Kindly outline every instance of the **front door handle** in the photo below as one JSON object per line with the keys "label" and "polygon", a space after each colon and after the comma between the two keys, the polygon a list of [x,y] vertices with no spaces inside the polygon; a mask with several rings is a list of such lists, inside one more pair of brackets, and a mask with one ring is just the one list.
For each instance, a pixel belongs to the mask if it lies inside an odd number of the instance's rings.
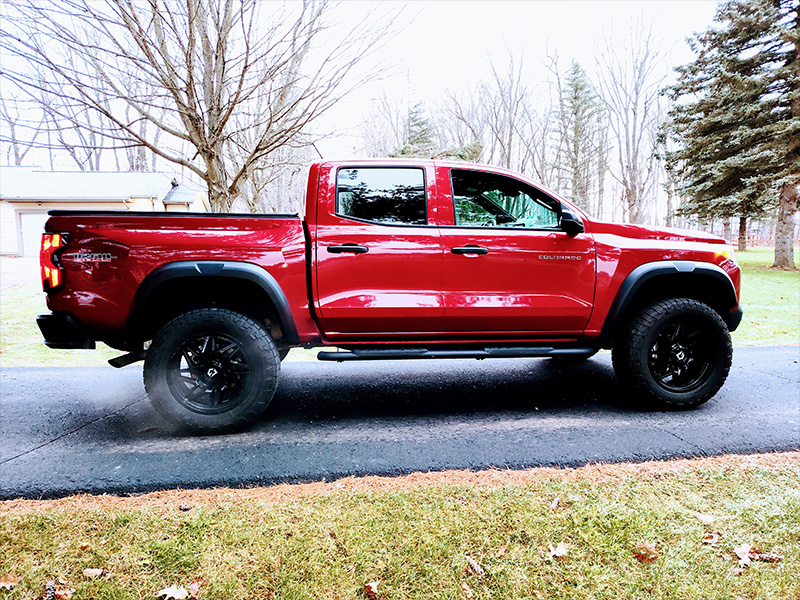
{"label": "front door handle", "polygon": [[484,255],[489,253],[489,249],[485,247],[474,245],[468,245],[460,247],[455,247],[451,248],[451,253],[458,255],[474,254],[477,255]]}
{"label": "front door handle", "polygon": [[369,251],[368,247],[359,245],[354,243],[345,243],[338,246],[328,246],[327,249],[328,253],[339,254],[346,253],[361,254],[366,253]]}

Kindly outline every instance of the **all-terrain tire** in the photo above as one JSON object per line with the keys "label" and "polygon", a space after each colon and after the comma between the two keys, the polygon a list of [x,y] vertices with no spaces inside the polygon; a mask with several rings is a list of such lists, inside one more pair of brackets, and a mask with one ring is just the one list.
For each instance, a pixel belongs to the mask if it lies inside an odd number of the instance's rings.
{"label": "all-terrain tire", "polygon": [[646,308],[630,322],[613,347],[612,360],[617,378],[647,398],[652,405],[661,408],[688,409],[700,406],[715,395],[726,380],[732,361],[732,346],[728,328],[718,313],[707,305],[694,299],[677,298],[660,301]]}
{"label": "all-terrain tire", "polygon": [[266,409],[275,392],[280,366],[278,352],[273,341],[263,326],[250,317],[230,310],[218,308],[204,308],[187,312],[170,321],[155,337],[147,353],[144,368],[144,380],[146,391],[155,410],[169,422],[181,428],[200,432],[213,433],[231,430],[252,422]]}

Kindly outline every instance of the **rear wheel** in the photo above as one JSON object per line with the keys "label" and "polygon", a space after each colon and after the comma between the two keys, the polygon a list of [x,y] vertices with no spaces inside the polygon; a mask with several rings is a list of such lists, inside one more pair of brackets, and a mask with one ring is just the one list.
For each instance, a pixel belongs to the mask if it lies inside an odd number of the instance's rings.
{"label": "rear wheel", "polygon": [[144,370],[145,387],[155,409],[173,424],[196,431],[215,432],[234,428],[250,422],[259,416],[270,402],[276,388],[280,362],[275,345],[266,330],[252,318],[226,309],[209,308],[190,311],[176,318],[165,326],[155,337],[147,353]]}
{"label": "rear wheel", "polygon": [[732,362],[732,349],[729,331],[719,314],[707,305],[693,299],[679,298],[659,302],[645,309],[633,321],[612,350],[612,359],[617,377],[630,384],[652,402],[663,407],[691,408],[701,405],[717,393],[727,377]]}

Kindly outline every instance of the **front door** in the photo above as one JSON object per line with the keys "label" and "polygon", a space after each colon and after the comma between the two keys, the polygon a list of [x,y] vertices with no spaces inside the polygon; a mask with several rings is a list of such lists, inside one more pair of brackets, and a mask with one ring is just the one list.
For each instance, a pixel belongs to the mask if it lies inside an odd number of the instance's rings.
{"label": "front door", "polygon": [[430,216],[429,201],[434,182],[423,167],[369,167],[341,167],[329,174],[336,189],[332,197],[319,201],[315,243],[316,261],[317,311],[323,328],[330,339],[368,339],[373,336],[383,340],[393,336],[413,337],[416,333],[438,331],[444,313],[442,293],[442,249],[439,231]]}
{"label": "front door", "polygon": [[443,290],[445,303],[444,330],[456,332],[469,332],[485,337],[502,331],[514,337],[518,335],[569,335],[583,331],[591,313],[595,286],[595,244],[590,234],[582,233],[572,237],[558,227],[562,204],[536,188],[510,176],[464,169],[450,169],[454,218],[452,226],[442,227],[442,241],[444,248],[444,277]]}

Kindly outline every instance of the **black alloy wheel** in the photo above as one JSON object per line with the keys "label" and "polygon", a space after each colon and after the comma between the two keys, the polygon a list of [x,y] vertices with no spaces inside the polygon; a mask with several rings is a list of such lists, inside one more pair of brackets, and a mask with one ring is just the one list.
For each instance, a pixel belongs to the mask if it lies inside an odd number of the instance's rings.
{"label": "black alloy wheel", "polygon": [[189,410],[203,414],[218,414],[230,410],[239,404],[244,398],[243,391],[250,376],[250,368],[242,348],[236,340],[228,336],[220,334],[207,334],[188,339],[179,347],[170,359],[167,376],[170,389],[178,402]]}
{"label": "black alloy wheel", "polygon": [[686,393],[698,388],[707,378],[713,367],[714,361],[712,336],[708,330],[708,324],[696,319],[683,319],[671,323],[657,335],[648,355],[648,367],[653,378],[663,389],[677,393]]}

